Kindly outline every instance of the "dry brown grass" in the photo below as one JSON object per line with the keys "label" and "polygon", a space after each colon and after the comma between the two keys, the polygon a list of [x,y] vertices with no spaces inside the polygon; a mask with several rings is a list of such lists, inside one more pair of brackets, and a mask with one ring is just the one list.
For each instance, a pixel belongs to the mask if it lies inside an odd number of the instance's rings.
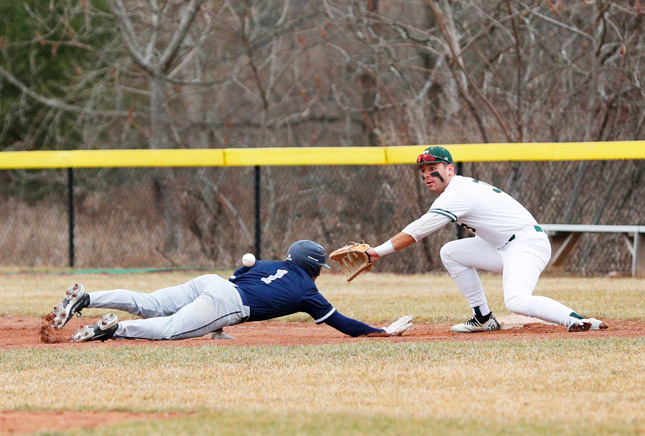
{"label": "dry brown grass", "polygon": [[[487,434],[643,434],[645,430],[645,373],[641,370],[645,355],[645,338],[620,338],[514,341],[398,343],[368,340],[340,345],[285,347],[269,346],[247,347],[150,347],[146,346],[107,348],[100,344],[69,349],[5,350],[0,357],[0,410],[104,410],[201,412],[200,417],[161,424],[128,424],[118,433],[138,435],[156,433],[213,434],[214,429],[236,429],[236,434],[425,434],[429,427],[436,434],[460,434],[485,430]],[[348,285],[341,276],[329,274],[321,277],[319,285],[342,312],[370,321],[389,319],[400,313],[411,313],[419,320],[461,319],[469,311],[448,276],[370,274]],[[90,290],[117,287],[149,291],[194,277],[194,271],[157,274],[4,275],[0,291],[0,304],[6,314],[42,314],[60,299],[65,288],[74,280],[83,282]],[[600,316],[644,319],[643,280],[558,278],[545,277],[536,292],[556,297]],[[492,304],[502,313],[499,276],[483,276]],[[281,422],[258,429],[256,422]]]}
{"label": "dry brown grass", "polygon": [[[572,427],[592,424],[602,429],[620,423],[645,423],[642,362],[645,357],[645,343],[640,339],[612,339],[601,342],[589,341],[401,344],[368,342],[341,346],[304,347],[197,347],[130,348],[108,349],[97,347],[63,351],[17,351],[5,353],[2,359],[0,409],[16,409],[169,411],[242,410],[288,413],[299,412],[310,414],[331,413],[389,417],[402,420],[432,416],[436,420],[466,419],[512,427],[529,422],[570,423]],[[64,385],[64,389],[52,389],[52,385]]]}

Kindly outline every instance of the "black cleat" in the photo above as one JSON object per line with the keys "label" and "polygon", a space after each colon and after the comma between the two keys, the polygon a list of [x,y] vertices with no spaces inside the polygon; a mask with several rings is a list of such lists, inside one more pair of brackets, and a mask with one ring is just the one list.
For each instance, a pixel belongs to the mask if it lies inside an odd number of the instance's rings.
{"label": "black cleat", "polygon": [[118,327],[118,319],[115,314],[109,313],[101,317],[95,325],[91,326],[85,326],[75,332],[72,338],[72,342],[77,342],[98,341],[96,340],[104,341],[112,338]]}
{"label": "black cleat", "polygon": [[487,321],[482,324],[477,320],[475,316],[461,324],[454,325],[450,328],[451,332],[456,333],[470,333],[487,332],[500,330],[501,326],[494,316],[491,311],[490,317]]}
{"label": "black cleat", "polygon": [[80,315],[81,311],[89,305],[90,298],[88,294],[86,293],[82,284],[73,284],[66,292],[66,296],[62,302],[55,306],[52,313],[54,316],[51,326],[55,329],[60,329],[65,326],[68,321],[76,314]]}

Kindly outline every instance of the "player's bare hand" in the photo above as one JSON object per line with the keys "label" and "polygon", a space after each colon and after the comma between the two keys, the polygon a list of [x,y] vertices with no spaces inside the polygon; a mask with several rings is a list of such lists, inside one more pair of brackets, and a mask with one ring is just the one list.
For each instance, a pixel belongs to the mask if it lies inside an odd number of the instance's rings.
{"label": "player's bare hand", "polygon": [[380,259],[380,257],[373,248],[370,247],[366,252],[368,254],[370,263],[374,264],[375,263]]}
{"label": "player's bare hand", "polygon": [[383,328],[386,334],[390,336],[400,336],[406,330],[412,326],[412,316],[403,316],[389,326]]}

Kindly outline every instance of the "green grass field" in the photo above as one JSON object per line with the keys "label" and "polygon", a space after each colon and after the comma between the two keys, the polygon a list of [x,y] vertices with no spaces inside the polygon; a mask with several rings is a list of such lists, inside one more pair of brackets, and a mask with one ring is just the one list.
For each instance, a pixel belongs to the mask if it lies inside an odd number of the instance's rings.
{"label": "green grass field", "polygon": [[[645,337],[624,338],[401,343],[368,340],[338,345],[298,346],[221,347],[212,345],[159,347],[147,346],[52,348],[9,350],[0,351],[0,410],[180,412],[190,414],[166,420],[126,422],[114,426],[61,432],[55,434],[182,435],[549,435],[645,435]],[[471,312],[451,280],[445,275],[416,276],[369,274],[347,284],[340,275],[323,275],[318,282],[320,290],[344,314],[377,324],[408,314],[423,322],[463,321]],[[50,310],[73,280],[83,282],[89,291],[122,287],[145,292],[184,281],[197,273],[175,272],[154,274],[88,275],[4,274],[0,288],[0,311],[5,315],[42,315]],[[544,278],[540,281],[536,294],[554,297],[582,313],[604,318],[645,320],[645,279]],[[483,276],[490,303],[498,315],[505,314],[499,276]],[[84,315],[92,319],[103,310],[87,310]],[[294,315],[285,320],[306,320],[308,316]]]}

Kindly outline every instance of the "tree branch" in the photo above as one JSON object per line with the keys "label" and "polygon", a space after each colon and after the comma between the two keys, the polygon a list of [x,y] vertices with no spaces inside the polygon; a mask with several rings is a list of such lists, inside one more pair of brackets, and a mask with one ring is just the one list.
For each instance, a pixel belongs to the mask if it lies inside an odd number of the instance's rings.
{"label": "tree branch", "polygon": [[35,92],[0,65],[0,76],[4,77],[10,83],[19,89],[25,94],[37,101],[47,106],[58,110],[77,113],[84,116],[102,116],[111,117],[115,116],[124,117],[128,117],[136,114],[132,114],[128,111],[115,111],[93,110],[78,106],[69,104],[56,99],[47,98]]}
{"label": "tree branch", "polygon": [[180,19],[180,22],[164,52],[160,58],[158,64],[163,72],[167,71],[170,64],[175,57],[180,46],[185,37],[194,18],[201,5],[206,0],[191,0],[184,10]]}

